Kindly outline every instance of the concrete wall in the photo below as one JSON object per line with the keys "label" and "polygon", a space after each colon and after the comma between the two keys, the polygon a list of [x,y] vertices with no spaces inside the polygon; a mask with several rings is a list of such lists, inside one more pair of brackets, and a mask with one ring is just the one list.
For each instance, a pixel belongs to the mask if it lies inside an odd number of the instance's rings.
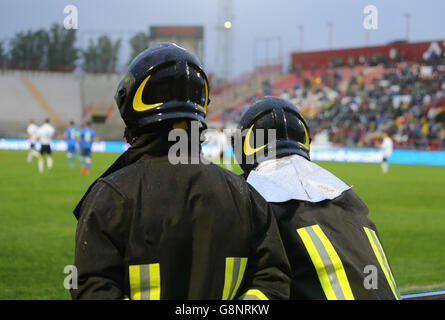
{"label": "concrete wall", "polygon": [[108,75],[81,75],[45,72],[7,71],[0,73],[0,137],[21,138],[25,134],[27,120],[32,119],[39,125],[47,118],[51,118],[53,124],[57,129],[57,134],[61,133],[71,119],[78,125],[91,118],[92,113],[108,113],[109,117],[104,124],[93,124],[100,138],[111,140],[122,140],[124,126],[114,101],[113,97],[121,76],[116,74]]}

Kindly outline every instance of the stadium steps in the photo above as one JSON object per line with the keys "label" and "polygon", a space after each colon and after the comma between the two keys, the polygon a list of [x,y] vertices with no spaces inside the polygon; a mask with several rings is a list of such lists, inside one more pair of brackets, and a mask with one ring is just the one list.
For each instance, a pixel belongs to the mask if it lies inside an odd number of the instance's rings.
{"label": "stadium steps", "polygon": [[40,106],[29,91],[23,84],[20,76],[7,74],[0,76],[0,93],[2,97],[2,121],[16,122],[15,121],[26,123],[27,119],[32,119],[36,121],[43,121],[47,114]]}
{"label": "stadium steps", "polygon": [[63,127],[63,122],[61,118],[58,114],[51,106],[45,98],[29,78],[25,77],[21,77],[22,82],[27,88],[34,98],[38,103],[49,115],[53,122],[55,122],[58,127]]}
{"label": "stadium steps", "polygon": [[273,73],[271,74],[254,74],[246,79],[239,81],[234,81],[233,83],[226,85],[227,89],[218,94],[212,96],[212,90],[210,90],[211,102],[207,117],[209,122],[221,122],[221,115],[223,111],[228,109],[233,110],[240,106],[244,102],[246,98],[254,96],[259,96],[263,95],[262,90],[262,81],[269,80],[272,84],[286,75],[278,73]]}
{"label": "stadium steps", "polygon": [[57,126],[60,132],[71,119],[77,122],[81,120],[81,96],[78,76],[71,74],[65,74],[45,72],[9,71],[4,73],[0,74],[0,93],[2,97],[2,117],[1,122],[3,127],[7,128],[5,134],[2,130],[2,135],[6,137],[22,137],[26,128],[26,122],[31,119],[38,124],[43,123],[46,118],[51,118],[53,123]]}
{"label": "stadium steps", "polygon": [[82,107],[80,86],[78,77],[72,74],[65,74],[61,75],[57,74],[51,74],[50,76],[33,79],[31,77],[30,79],[36,88],[48,102],[51,107],[60,120],[52,119],[55,121],[62,127],[66,126],[71,119],[76,122],[80,122],[81,118],[81,113]]}

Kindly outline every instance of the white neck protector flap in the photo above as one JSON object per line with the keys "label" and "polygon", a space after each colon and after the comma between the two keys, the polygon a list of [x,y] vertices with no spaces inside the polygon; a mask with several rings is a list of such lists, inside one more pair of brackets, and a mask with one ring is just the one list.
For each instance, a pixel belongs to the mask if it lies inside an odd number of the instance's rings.
{"label": "white neck protector flap", "polygon": [[251,185],[269,202],[284,202],[292,199],[313,202],[319,202],[328,199],[333,199],[352,187],[345,183],[328,171],[298,155],[291,155],[279,159],[269,160],[262,163],[254,170],[252,170],[248,177],[247,182]]}

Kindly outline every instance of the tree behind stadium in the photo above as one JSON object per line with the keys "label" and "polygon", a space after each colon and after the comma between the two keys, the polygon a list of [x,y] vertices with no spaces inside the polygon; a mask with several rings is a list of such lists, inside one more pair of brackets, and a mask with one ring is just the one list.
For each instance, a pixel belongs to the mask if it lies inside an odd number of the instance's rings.
{"label": "tree behind stadium", "polygon": [[19,32],[15,34],[14,38],[11,38],[9,56],[10,56],[9,67],[13,69],[38,70],[43,70],[46,66],[46,58],[48,39],[47,31],[43,29],[40,29],[35,31],[29,30],[25,32]]}
{"label": "tree behind stadium", "polygon": [[76,61],[78,56],[78,50],[75,46],[76,38],[76,32],[73,30],[67,30],[58,24],[54,23],[48,31],[44,29],[39,29],[35,31],[29,30],[25,32],[19,32],[14,35],[10,42],[9,54],[9,59],[7,67],[11,69],[38,70],[61,71],[65,71],[69,72],[74,70]]}
{"label": "tree behind stadium", "polygon": [[71,72],[75,67],[75,63],[78,57],[79,49],[75,47],[76,37],[76,31],[73,29],[68,30],[63,27],[58,25],[54,23],[51,27],[48,33],[48,37],[47,60],[48,69],[54,71],[62,71]]}
{"label": "tree behind stadium", "polygon": [[4,48],[4,45],[1,41],[0,43],[0,69],[4,69],[6,67],[7,57],[7,56],[6,52]]}
{"label": "tree behind stadium", "polygon": [[148,48],[148,35],[143,32],[138,32],[130,38],[129,42],[131,47],[131,52],[130,56],[129,63],[140,53],[146,49]]}
{"label": "tree behind stadium", "polygon": [[92,40],[90,40],[87,49],[82,51],[83,59],[83,67],[86,72],[95,73],[110,72],[115,72],[118,58],[118,54],[120,49],[121,44],[121,40],[119,39],[114,42],[107,36],[103,35],[97,39],[96,43]]}

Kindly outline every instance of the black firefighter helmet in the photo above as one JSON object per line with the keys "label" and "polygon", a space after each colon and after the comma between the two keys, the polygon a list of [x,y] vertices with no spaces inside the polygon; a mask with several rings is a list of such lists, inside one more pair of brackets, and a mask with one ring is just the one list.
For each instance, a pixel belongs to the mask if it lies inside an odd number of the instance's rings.
{"label": "black firefighter helmet", "polygon": [[[279,98],[267,96],[261,99],[248,108],[241,118],[238,127],[240,132],[242,132],[241,141],[241,150],[235,150],[235,155],[242,169],[247,173],[254,169],[257,165],[263,161],[274,157],[278,158],[293,154],[298,154],[310,161],[310,143],[311,141],[309,128],[304,118],[298,109],[291,103],[285,100]],[[269,135],[268,130],[275,130],[273,135]]]}
{"label": "black firefighter helmet", "polygon": [[207,108],[209,101],[209,86],[207,77],[198,58],[183,48],[171,43],[163,42],[140,53],[130,64],[126,74],[119,84],[115,95],[115,99],[120,113],[126,125],[126,129],[134,136],[142,129],[173,119],[196,120],[201,123],[202,129],[207,127],[205,120]]}

